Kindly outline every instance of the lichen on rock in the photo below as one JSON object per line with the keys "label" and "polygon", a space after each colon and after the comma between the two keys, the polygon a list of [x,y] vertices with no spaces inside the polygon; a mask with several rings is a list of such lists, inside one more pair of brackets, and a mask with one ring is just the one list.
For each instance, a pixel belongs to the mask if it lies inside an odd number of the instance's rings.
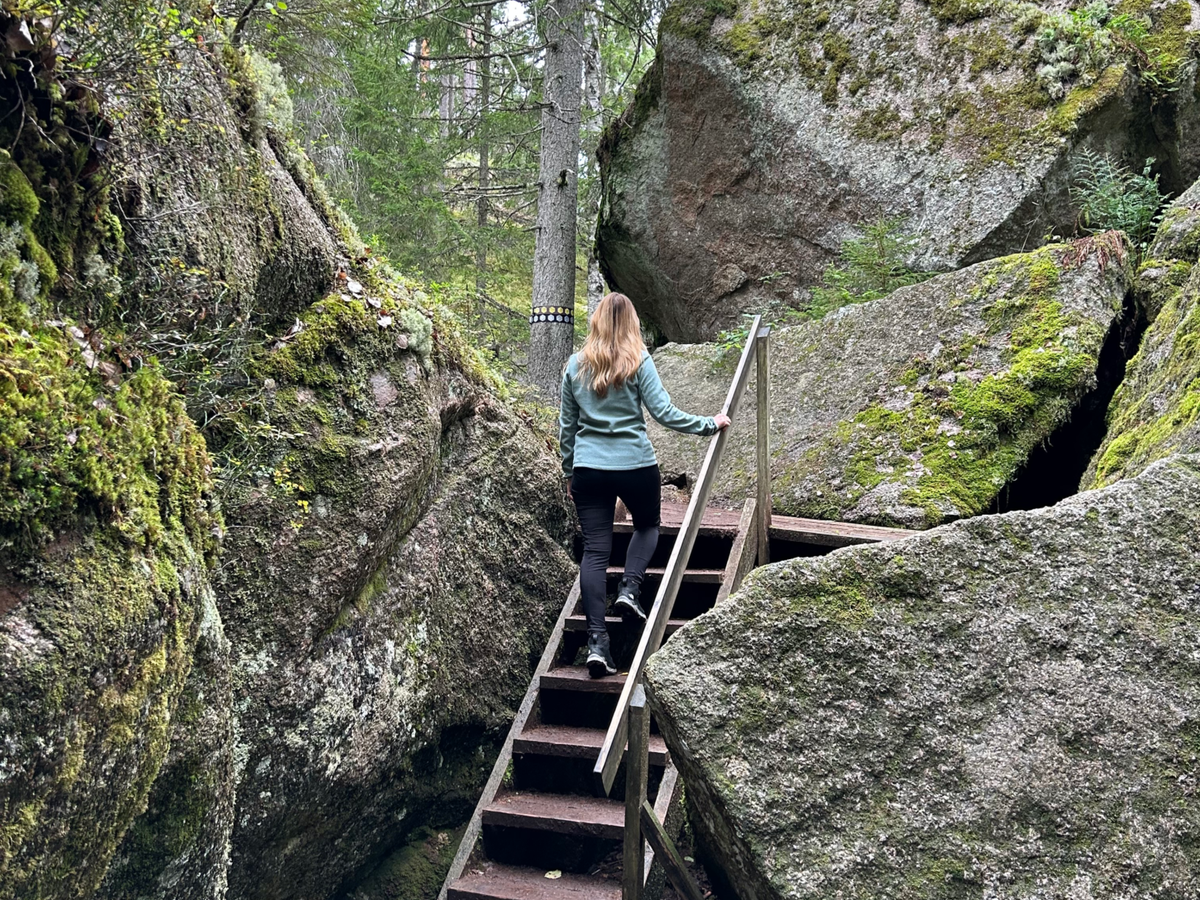
{"label": "lichen on rock", "polygon": [[1173,457],[1107,489],[1076,495],[1050,508],[963,520],[895,543],[841,550],[819,559],[796,559],[756,570],[731,600],[681,629],[649,663],[647,677],[653,709],[687,787],[693,822],[739,898],[868,898],[1193,896],[1200,887],[1200,802],[1194,776],[1200,752],[1200,696],[1195,675],[1200,642],[1200,558],[1193,539],[1200,527],[1200,455]]}
{"label": "lichen on rock", "polygon": [[[644,316],[670,341],[710,340],[739,321],[740,313],[778,303],[801,307],[845,240],[878,219],[898,219],[917,244],[908,265],[919,271],[944,271],[1037,246],[1051,234],[1071,234],[1078,211],[1069,190],[1074,162],[1084,151],[1107,153],[1138,165],[1155,156],[1166,189],[1177,192],[1200,174],[1193,138],[1197,122],[1189,3],[1119,4],[1100,17],[1149,17],[1143,48],[1097,25],[1072,32],[1073,18],[1049,4],[938,2],[855,4],[679,0],[662,17],[658,54],[628,110],[607,131],[601,145],[603,204],[596,242],[609,284],[631,296]],[[732,285],[721,274],[731,264],[745,275]],[[1074,61],[1053,66],[1044,57],[1061,51]],[[1148,73],[1144,59],[1166,67]]]}
{"label": "lichen on rock", "polygon": [[1175,453],[1200,452],[1200,279],[1195,266],[1200,257],[1200,186],[1194,185],[1165,209],[1159,228],[1136,275],[1135,290],[1150,322],[1107,411],[1107,433],[1081,480],[1081,489],[1100,487],[1142,471],[1149,463]]}
{"label": "lichen on rock", "polygon": [[[1033,453],[1062,426],[1097,385],[1101,350],[1121,324],[1131,279],[1130,250],[1121,235],[1111,234],[984,263],[896,291],[884,299],[843,309],[821,321],[775,330],[771,337],[771,466],[774,509],[782,514],[923,528],[990,509]],[[688,410],[718,409],[729,379],[715,345],[666,346],[655,353],[656,364],[677,403]],[[750,493],[754,475],[755,388],[746,394],[715,489],[717,497],[736,502]],[[652,435],[665,474],[695,477],[704,450],[653,424]]]}

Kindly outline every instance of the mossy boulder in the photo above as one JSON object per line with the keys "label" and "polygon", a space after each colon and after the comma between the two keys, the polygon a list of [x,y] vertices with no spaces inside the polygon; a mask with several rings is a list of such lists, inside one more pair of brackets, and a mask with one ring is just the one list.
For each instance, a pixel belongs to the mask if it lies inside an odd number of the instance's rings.
{"label": "mossy boulder", "polygon": [[[625,113],[606,132],[600,148],[603,200],[596,244],[608,283],[631,296],[645,319],[670,341],[703,341],[740,322],[741,312],[776,305],[802,307],[845,241],[880,219],[895,219],[916,244],[907,264],[918,271],[945,271],[1045,244],[1048,234],[1072,235],[1078,212],[1069,191],[1073,166],[1085,151],[1110,155],[1139,169],[1154,156],[1164,189],[1177,193],[1200,174],[1191,36],[1192,3],[1126,1],[1087,9],[1106,11],[1085,27],[1055,4],[973,2],[793,3],[774,0],[676,0],[663,15],[657,56]],[[1138,49],[1117,31],[1132,19],[1147,27]]]}
{"label": "mossy boulder", "polygon": [[646,673],[652,707],[686,786],[694,825],[740,900],[819,898],[922,900],[964,897],[1192,897],[1200,890],[1200,801],[1195,776],[1200,760],[1200,556],[1194,538],[1200,530],[1200,456],[1175,456],[1107,489],[1075,495],[1053,507],[962,521],[900,541],[776,564],[755,571],[731,600],[681,629],[650,662]]}
{"label": "mossy boulder", "polygon": [[[0,322],[0,645],[0,877],[0,899],[88,897],[99,883],[124,833],[142,809],[171,751],[171,735],[201,638],[204,609],[214,609],[209,579],[220,521],[210,507],[210,466],[203,442],[168,383],[152,365],[129,373],[60,326],[17,332],[5,321]],[[219,716],[223,698],[209,698]]]}
{"label": "mossy boulder", "polygon": [[1200,258],[1200,186],[1193,186],[1167,209],[1157,235],[1137,275],[1136,289],[1152,319],[1109,407],[1107,434],[1082,478],[1081,489],[1100,487],[1142,471],[1149,463],[1177,452],[1200,452],[1200,274],[1195,265]]}
{"label": "mossy boulder", "polygon": [[575,572],[566,548],[572,529],[548,440],[539,436],[454,354],[449,322],[434,322],[420,291],[382,276],[366,279],[366,297],[331,295],[301,317],[301,331],[260,360],[255,369],[254,406],[228,430],[219,454],[249,471],[223,497],[228,533],[217,591],[232,650],[242,772],[228,890],[240,898],[328,897],[350,886],[389,848],[417,827],[466,819]]}
{"label": "mossy boulder", "polygon": [[[990,510],[1036,451],[1073,417],[1099,417],[1101,358],[1107,339],[1119,337],[1124,319],[1123,305],[1131,282],[1130,249],[1120,234],[1110,234],[987,262],[899,290],[881,300],[843,308],[820,321],[774,330],[771,336],[771,468],[774,509],[781,514],[919,528]],[[724,400],[734,359],[718,345],[668,345],[655,352],[656,364],[675,402],[684,409],[712,414]],[[737,505],[754,491],[756,384],[750,384],[735,424],[715,489],[717,500]],[[664,476],[695,479],[705,449],[655,425],[650,428]],[[1073,485],[1076,474],[1065,471],[1048,477]]]}

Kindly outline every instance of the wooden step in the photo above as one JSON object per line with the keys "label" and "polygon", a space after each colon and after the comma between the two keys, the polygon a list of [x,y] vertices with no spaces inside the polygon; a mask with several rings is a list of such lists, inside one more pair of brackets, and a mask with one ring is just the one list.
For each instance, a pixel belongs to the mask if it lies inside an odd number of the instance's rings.
{"label": "wooden step", "polygon": [[621,887],[617,880],[563,872],[559,878],[546,878],[546,870],[507,866],[487,861],[474,871],[470,870],[450,887],[447,896],[449,900],[621,900]]}
{"label": "wooden step", "polygon": [[[593,760],[597,758],[605,736],[605,729],[555,725],[529,725],[513,740],[513,753],[527,753],[569,758]],[[666,766],[669,760],[667,748],[661,735],[651,734],[649,748],[649,760],[651,765]]]}
{"label": "wooden step", "polygon": [[[585,615],[579,614],[566,617],[565,626],[566,631],[587,632],[587,620]],[[668,620],[665,632],[666,635],[671,635],[690,620],[673,618]],[[606,617],[605,622],[608,629],[625,626],[624,620],[618,617]]]}
{"label": "wooden step", "polygon": [[627,678],[625,673],[593,679],[585,666],[564,666],[555,668],[540,676],[540,689],[563,690],[591,693],[620,694]]}
{"label": "wooden step", "polygon": [[[720,585],[723,581],[724,569],[684,569],[683,582],[714,584]],[[652,567],[647,569],[645,574],[647,578],[654,578],[661,579],[665,572],[665,568],[659,567]],[[615,577],[620,577],[624,575],[624,567],[610,566],[607,570],[607,574],[610,578]]]}
{"label": "wooden step", "polygon": [[569,835],[621,840],[624,824],[624,804],[619,801],[602,798],[534,792],[501,792],[482,812],[483,825],[511,827],[554,832]]}

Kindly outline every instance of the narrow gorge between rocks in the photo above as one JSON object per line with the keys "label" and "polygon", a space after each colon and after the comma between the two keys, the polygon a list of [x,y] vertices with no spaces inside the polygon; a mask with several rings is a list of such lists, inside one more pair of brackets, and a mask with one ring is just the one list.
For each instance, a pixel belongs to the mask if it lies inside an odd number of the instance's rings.
{"label": "narrow gorge between rocks", "polygon": [[[674,0],[670,2],[255,0],[245,4],[0,1],[0,900],[648,900],[688,896],[690,878],[710,900],[1194,900],[1200,893],[1200,4],[1189,0],[854,0]],[[709,417],[737,396],[729,432],[701,437],[645,422],[662,475],[662,530],[642,598],[671,593],[660,624],[608,615],[617,675],[588,675],[588,622],[579,598],[580,524],[562,481],[558,400],[531,383],[583,345],[590,311],[610,289],[632,300],[653,365],[678,408]],[[626,794],[639,764],[652,818],[686,862],[677,874]],[[606,590],[618,595],[633,523],[619,506]],[[632,820],[649,864],[639,881],[622,849]],[[557,148],[579,145],[576,172],[540,153],[547,127]]]}

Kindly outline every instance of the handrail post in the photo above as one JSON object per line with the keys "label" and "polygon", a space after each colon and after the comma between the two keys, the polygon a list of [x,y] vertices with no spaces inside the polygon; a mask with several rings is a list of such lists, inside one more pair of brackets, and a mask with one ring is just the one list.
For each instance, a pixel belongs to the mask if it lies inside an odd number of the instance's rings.
{"label": "handrail post", "polygon": [[757,427],[757,494],[756,498],[757,530],[757,557],[759,566],[769,563],[770,524],[772,515],[769,432],[770,409],[769,384],[770,379],[769,348],[770,326],[759,328],[756,335],[757,403],[756,411]]}
{"label": "handrail post", "polygon": [[626,783],[623,851],[622,900],[641,900],[645,878],[643,841],[641,827],[641,809],[647,798],[648,760],[650,717],[647,708],[644,686],[639,683],[634,690],[629,707],[628,749],[626,757]]}

